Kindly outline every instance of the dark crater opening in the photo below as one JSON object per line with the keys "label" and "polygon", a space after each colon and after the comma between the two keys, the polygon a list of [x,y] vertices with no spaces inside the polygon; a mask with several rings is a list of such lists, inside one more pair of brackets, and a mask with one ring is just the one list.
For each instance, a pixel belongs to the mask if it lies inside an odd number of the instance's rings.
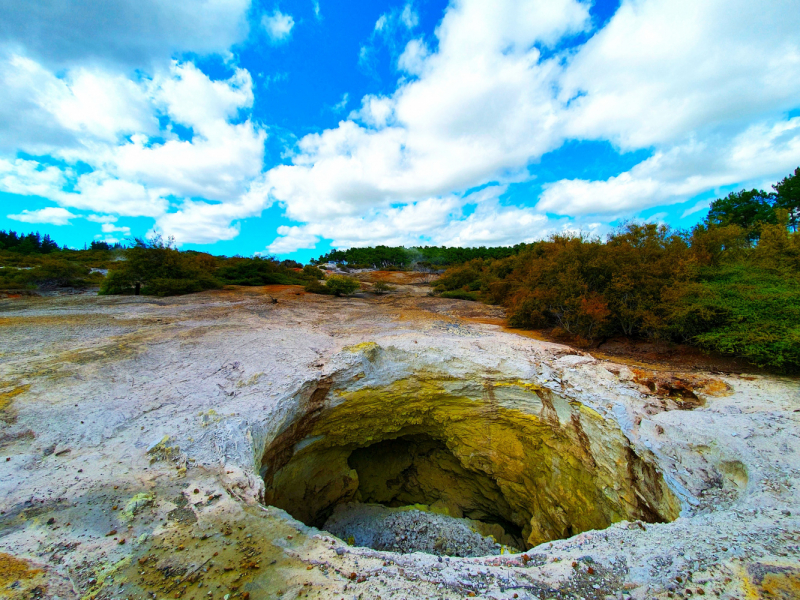
{"label": "dark crater opening", "polygon": [[[267,446],[262,463],[266,503],[283,509],[303,523],[327,530],[352,543],[380,549],[474,556],[501,552],[501,545],[524,549],[624,520],[663,522],[677,518],[681,506],[654,465],[637,454],[615,422],[546,391],[507,386],[476,400],[421,388],[415,393],[371,390],[329,409],[323,406],[328,389],[311,394],[306,411]],[[496,401],[500,393],[525,394],[526,412],[499,406]]]}

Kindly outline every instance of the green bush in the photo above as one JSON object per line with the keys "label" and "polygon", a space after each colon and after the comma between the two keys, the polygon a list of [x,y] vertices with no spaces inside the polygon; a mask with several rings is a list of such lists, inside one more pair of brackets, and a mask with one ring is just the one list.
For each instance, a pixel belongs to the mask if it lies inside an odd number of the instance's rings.
{"label": "green bush", "polygon": [[325,279],[325,273],[319,268],[315,266],[311,265],[305,265],[302,270],[302,276],[307,278],[314,279],[318,280]]}
{"label": "green bush", "polygon": [[300,279],[290,266],[286,266],[272,259],[256,257],[250,258],[235,257],[226,260],[216,271],[215,276],[222,283],[232,285],[256,286],[277,284],[288,285],[300,283]]}
{"label": "green bush", "polygon": [[98,284],[103,277],[98,274],[91,274],[89,268],[63,259],[46,257],[34,259],[34,266],[21,268],[7,267],[0,269],[0,289],[53,289],[70,287],[75,288],[82,288]]}
{"label": "green bush", "polygon": [[305,291],[309,293],[322,294],[332,294],[331,290],[328,288],[318,280],[312,279],[307,282],[304,287]]}
{"label": "green bush", "polygon": [[375,294],[380,295],[394,290],[395,288],[382,281],[377,281],[373,286],[372,290]]}
{"label": "green bush", "polygon": [[174,278],[156,279],[151,279],[141,290],[142,295],[151,295],[160,297],[189,294],[211,289],[217,289],[221,287],[220,283],[209,277],[202,277],[198,279],[178,279]]}
{"label": "green bush", "polygon": [[465,300],[474,301],[478,300],[478,292],[469,292],[461,290],[453,290],[451,291],[446,291],[441,293],[440,297],[444,298]]}
{"label": "green bush", "polygon": [[149,241],[137,240],[136,245],[124,251],[125,260],[114,263],[100,290],[100,294],[120,294],[135,293],[139,287],[141,294],[163,296],[184,294],[222,287],[212,274],[217,262],[215,258],[207,254],[195,252],[181,252],[174,248],[171,239],[164,243],[159,237]]}
{"label": "green bush", "polygon": [[702,281],[689,287],[675,303],[673,314],[679,311],[693,320],[702,319],[700,323],[686,323],[677,318],[674,325],[679,328],[689,328],[694,335],[694,342],[707,350],[742,357],[757,365],[784,371],[800,371],[800,279],[795,275],[766,270],[750,265],[732,265],[721,270],[705,271],[701,274]]}
{"label": "green bush", "polygon": [[352,293],[360,289],[361,285],[359,281],[350,277],[338,275],[331,275],[326,281],[325,286],[329,292],[336,296],[347,295]]}

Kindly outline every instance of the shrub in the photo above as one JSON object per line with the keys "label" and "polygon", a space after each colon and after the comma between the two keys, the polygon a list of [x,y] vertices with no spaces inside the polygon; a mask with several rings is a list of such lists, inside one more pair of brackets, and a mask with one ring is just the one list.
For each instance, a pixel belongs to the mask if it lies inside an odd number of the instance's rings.
{"label": "shrub", "polygon": [[322,294],[332,294],[331,290],[324,285],[318,280],[312,279],[307,282],[304,287],[305,291],[309,293]]}
{"label": "shrub", "polygon": [[302,276],[307,278],[314,279],[318,280],[325,279],[325,273],[319,268],[315,266],[311,265],[305,265],[302,270]]}
{"label": "shrub", "polygon": [[202,277],[198,279],[178,279],[174,278],[156,279],[152,279],[142,288],[141,293],[145,295],[161,296],[159,297],[194,293],[210,289],[217,289],[222,286],[210,277]]}
{"label": "shrub", "polygon": [[455,290],[451,291],[447,291],[440,293],[441,298],[456,299],[474,301],[478,301],[478,296],[477,292],[469,292],[461,290]]}
{"label": "shrub", "polygon": [[382,281],[377,281],[373,286],[372,290],[375,294],[380,295],[394,290],[395,288]]}
{"label": "shrub", "polygon": [[686,330],[693,335],[693,342],[708,350],[742,357],[755,364],[783,371],[800,371],[800,280],[797,276],[767,271],[751,265],[733,265],[724,269],[702,272],[700,282],[689,285],[670,307],[673,328]]}
{"label": "shrub", "polygon": [[35,259],[34,266],[21,268],[7,267],[0,270],[0,289],[52,289],[70,287],[87,287],[99,283],[101,275],[97,274],[90,274],[90,269],[82,265],[58,258],[54,259],[46,256]]}
{"label": "shrub", "polygon": [[359,281],[351,277],[336,275],[332,275],[327,280],[325,286],[327,288],[328,292],[338,296],[350,294],[361,288],[361,285]]}
{"label": "shrub", "polygon": [[174,248],[171,239],[164,243],[159,237],[149,241],[137,240],[136,245],[125,250],[125,261],[114,263],[100,291],[101,294],[118,294],[135,293],[140,287],[143,294],[162,296],[186,294],[222,286],[211,273],[216,265],[216,260],[208,254],[193,252],[181,252]]}
{"label": "shrub", "polygon": [[251,258],[234,257],[226,260],[216,271],[216,278],[224,284],[234,285],[257,286],[278,284],[289,285],[302,282],[292,268],[270,258],[255,257]]}

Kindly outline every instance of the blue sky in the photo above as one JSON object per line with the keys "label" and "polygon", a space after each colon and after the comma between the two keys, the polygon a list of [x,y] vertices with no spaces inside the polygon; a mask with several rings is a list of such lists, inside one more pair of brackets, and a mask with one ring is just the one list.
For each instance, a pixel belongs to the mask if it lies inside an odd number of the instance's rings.
{"label": "blue sky", "polygon": [[567,230],[604,234],[623,219],[648,219],[686,228],[704,217],[709,201],[739,187],[768,187],[800,164],[800,15],[793,0],[762,4],[737,0],[636,0],[619,2],[567,0],[354,1],[148,0],[34,0],[0,6],[0,73],[6,98],[0,107],[0,228],[47,233],[68,245],[159,233],[174,237],[181,246],[221,254],[269,253],[305,261],[334,247],[382,244],[508,245]]}

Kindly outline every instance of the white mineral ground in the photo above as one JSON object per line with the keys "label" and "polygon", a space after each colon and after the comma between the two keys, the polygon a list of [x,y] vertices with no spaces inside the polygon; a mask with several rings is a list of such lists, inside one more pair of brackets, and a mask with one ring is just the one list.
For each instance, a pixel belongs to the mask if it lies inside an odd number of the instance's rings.
{"label": "white mineral ground", "polygon": [[[425,296],[426,287],[408,285],[389,295],[341,298],[307,295],[298,287],[241,288],[174,298],[70,296],[0,300],[0,597],[11,598],[413,598],[661,598],[700,595],[725,598],[800,598],[800,386],[797,379],[755,374],[652,371],[597,359],[564,346],[538,341],[480,321],[502,316],[495,307]],[[671,523],[621,522],[511,554],[466,558],[385,552],[350,545],[263,503],[262,457],[269,444],[297,418],[321,380],[331,383],[323,402],[327,407],[342,393],[410,378],[420,371],[455,380],[517,381],[550,391],[620,430],[633,452],[656,467],[675,496],[680,516]],[[677,382],[697,398],[689,407],[665,395]],[[590,441],[596,458],[602,459],[602,442]]]}

